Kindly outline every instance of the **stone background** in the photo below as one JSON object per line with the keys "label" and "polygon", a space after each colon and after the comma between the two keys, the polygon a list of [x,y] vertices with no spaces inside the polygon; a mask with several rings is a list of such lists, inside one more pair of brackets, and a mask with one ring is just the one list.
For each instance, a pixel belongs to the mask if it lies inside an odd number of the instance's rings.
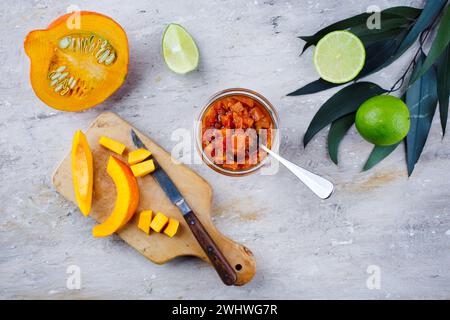
{"label": "stone background", "polygon": [[[443,140],[437,115],[423,154],[412,176],[407,178],[403,151],[400,147],[388,158],[369,172],[361,173],[361,168],[371,149],[352,129],[341,145],[339,166],[335,166],[326,155],[326,129],[304,149],[301,144],[302,136],[317,109],[336,89],[304,97],[286,97],[287,93],[317,78],[312,62],[312,49],[299,58],[303,42],[295,37],[309,34],[337,20],[365,11],[368,6],[422,5],[422,1],[277,1],[273,0],[133,1],[5,1],[0,2],[0,19],[2,26],[0,41],[1,74],[0,87],[0,297],[17,299],[128,298],[148,299],[291,298],[450,298],[450,172],[450,140],[447,135]],[[203,165],[191,166],[213,185],[215,193],[214,209],[216,226],[225,234],[251,248],[257,259],[258,272],[253,281],[244,287],[224,287],[207,263],[191,258],[179,258],[161,267],[149,262],[115,236],[97,240],[90,236],[93,221],[82,216],[76,207],[66,201],[53,190],[50,177],[58,163],[69,150],[74,130],[85,128],[101,111],[115,112],[146,132],[158,143],[169,150],[177,143],[170,136],[176,128],[192,129],[194,116],[209,96],[222,89],[236,86],[251,88],[265,95],[277,108],[283,130],[280,152],[283,156],[332,180],[336,185],[336,192],[330,199],[323,201],[317,198],[283,167],[275,176],[255,175],[238,179],[221,176]],[[131,53],[131,63],[128,78],[123,87],[99,107],[80,113],[64,113],[48,108],[34,95],[29,82],[29,61],[23,50],[23,39],[30,30],[42,28],[64,13],[72,3],[84,10],[101,12],[116,19],[128,33]],[[182,23],[197,40],[201,55],[199,70],[185,76],[174,75],[165,67],[160,53],[161,34],[169,22]],[[368,78],[387,88],[400,76],[412,54],[408,53],[390,67]],[[74,263],[82,270],[82,289],[71,291],[66,288],[66,268]],[[369,265],[378,265],[381,271],[381,290],[369,290],[366,285]]]}

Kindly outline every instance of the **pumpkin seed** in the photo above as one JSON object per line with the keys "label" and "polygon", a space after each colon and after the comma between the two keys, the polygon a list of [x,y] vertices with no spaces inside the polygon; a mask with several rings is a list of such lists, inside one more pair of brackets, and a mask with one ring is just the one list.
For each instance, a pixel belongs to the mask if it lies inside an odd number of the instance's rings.
{"label": "pumpkin seed", "polygon": [[81,54],[82,53],[84,52],[85,44],[86,40],[83,38],[81,38],[80,41],[80,46],[79,50]]}
{"label": "pumpkin seed", "polygon": [[71,88],[67,87],[63,89],[60,93],[61,96],[62,94],[62,96],[66,94],[70,89]]}
{"label": "pumpkin seed", "polygon": [[58,79],[54,79],[56,80],[52,80],[50,84],[51,87],[55,86],[58,82],[60,80]]}
{"label": "pumpkin seed", "polygon": [[70,73],[67,72],[65,72],[61,74],[59,78],[59,80],[63,80],[66,76],[67,78],[67,75]]}
{"label": "pumpkin seed", "polygon": [[92,53],[93,52],[95,47],[96,47],[96,43],[92,43],[89,48],[88,51],[88,53]]}
{"label": "pumpkin seed", "polygon": [[71,39],[70,50],[74,51],[76,39],[74,38]]}
{"label": "pumpkin seed", "polygon": [[[98,37],[93,34],[87,36],[77,35],[66,36],[60,40],[58,44],[59,48],[63,49],[67,49],[75,52],[79,52],[83,54],[89,54],[95,57],[98,63],[104,63],[105,65],[109,65],[113,63],[116,59],[116,55],[114,49],[108,41],[108,40]],[[54,80],[57,76],[53,73],[49,73],[48,78]],[[60,69],[58,68],[55,72],[62,73],[66,68]],[[63,79],[68,75],[64,75],[61,79]],[[61,77],[61,74],[57,75]]]}
{"label": "pumpkin seed", "polygon": [[107,65],[110,65],[115,59],[115,54],[116,53],[112,52],[105,61],[106,66]]}
{"label": "pumpkin seed", "polygon": [[77,82],[77,81],[75,78],[72,83],[69,85],[70,89],[73,89],[75,86]]}
{"label": "pumpkin seed", "polygon": [[65,49],[70,45],[71,41],[70,37],[65,37],[59,41],[59,46],[61,49]]}
{"label": "pumpkin seed", "polygon": [[87,53],[89,52],[89,49],[91,45],[93,42],[93,36],[89,37],[87,40],[86,38],[85,53]]}
{"label": "pumpkin seed", "polygon": [[107,49],[104,53],[99,59],[98,61],[99,63],[103,63],[109,55],[110,54],[110,50]]}
{"label": "pumpkin seed", "polygon": [[99,50],[98,50],[95,56],[96,59],[99,59],[106,49],[102,48]]}
{"label": "pumpkin seed", "polygon": [[59,85],[55,87],[54,92],[59,92],[63,87],[63,85],[61,84],[57,84]]}
{"label": "pumpkin seed", "polygon": [[59,73],[63,72],[66,68],[66,66],[59,66],[61,67],[57,68],[55,72],[59,72]]}
{"label": "pumpkin seed", "polygon": [[50,78],[52,80],[56,80],[54,79],[60,78],[58,77],[62,74],[58,72],[55,72]]}
{"label": "pumpkin seed", "polygon": [[92,53],[96,44],[94,41],[94,35],[90,35],[92,36],[89,39],[89,43],[87,47],[86,48],[86,52],[88,53]]}

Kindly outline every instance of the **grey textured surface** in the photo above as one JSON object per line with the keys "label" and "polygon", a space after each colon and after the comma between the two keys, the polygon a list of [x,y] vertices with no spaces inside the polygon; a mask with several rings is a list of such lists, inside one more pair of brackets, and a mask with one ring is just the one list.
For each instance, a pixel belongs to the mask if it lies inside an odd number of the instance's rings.
{"label": "grey textured surface", "polygon": [[[303,43],[295,37],[301,34],[309,34],[334,21],[366,10],[369,5],[377,4],[382,8],[396,4],[421,5],[423,1],[241,1],[134,1],[125,3],[119,0],[101,1],[8,1],[0,3],[1,38],[0,42],[1,73],[0,86],[0,298],[134,298],[145,299],[168,298],[180,299],[187,298],[213,299],[222,298],[450,298],[450,138],[442,138],[437,116],[423,154],[412,177],[407,178],[403,151],[401,147],[374,169],[366,173],[359,172],[371,148],[352,129],[341,146],[339,167],[333,165],[326,154],[324,129],[304,151],[300,139],[317,109],[335,90],[303,97],[286,97],[285,94],[316,78],[311,50],[298,57]],[[235,86],[249,87],[265,95],[278,109],[283,130],[281,152],[287,158],[325,176],[335,182],[337,191],[330,199],[321,202],[284,168],[275,176],[253,176],[237,179],[220,176],[202,164],[191,166],[212,184],[215,194],[214,208],[216,225],[225,234],[251,248],[257,259],[257,274],[252,282],[243,287],[224,287],[211,267],[197,259],[181,258],[161,266],[152,264],[115,236],[104,239],[93,239],[90,234],[93,223],[53,190],[50,177],[57,164],[69,150],[73,133],[78,128],[84,129],[101,111],[113,111],[147,132],[161,145],[169,150],[176,144],[170,137],[175,128],[191,129],[195,112],[209,96],[218,90]],[[128,33],[131,52],[129,76],[123,87],[101,106],[81,113],[63,113],[48,108],[34,95],[28,79],[29,61],[23,50],[23,40],[29,30],[45,27],[51,21],[65,12],[70,4],[77,4],[81,9],[101,12],[116,19]],[[177,22],[185,26],[196,39],[201,52],[201,63],[198,71],[185,76],[175,75],[166,68],[160,54],[161,35],[166,23]],[[370,78],[387,87],[400,75],[408,60],[408,53],[389,68]],[[73,263],[81,268],[82,290],[67,290],[66,285],[66,268]],[[366,287],[367,267],[375,264],[381,269],[381,289],[372,291]]]}

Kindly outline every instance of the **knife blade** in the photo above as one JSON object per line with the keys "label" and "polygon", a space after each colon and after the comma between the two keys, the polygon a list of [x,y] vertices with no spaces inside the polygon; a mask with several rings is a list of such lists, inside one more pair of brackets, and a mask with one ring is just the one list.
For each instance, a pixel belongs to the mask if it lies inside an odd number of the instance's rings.
{"label": "knife blade", "polygon": [[[236,273],[224,256],[204,227],[194,212],[190,207],[172,180],[154,158],[153,159],[156,168],[152,174],[153,177],[158,183],[172,203],[180,210],[190,229],[201,247],[209,259],[222,280],[227,285],[232,285],[237,281],[237,277]],[[139,148],[148,149],[134,130],[131,128],[131,135],[134,145]]]}

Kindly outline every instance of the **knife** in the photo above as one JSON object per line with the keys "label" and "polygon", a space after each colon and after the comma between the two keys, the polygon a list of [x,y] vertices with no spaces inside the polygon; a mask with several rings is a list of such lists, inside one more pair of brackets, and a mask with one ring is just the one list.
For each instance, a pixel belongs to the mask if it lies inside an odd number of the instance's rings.
{"label": "knife", "polygon": [[[157,161],[153,158],[155,169],[152,174],[153,177],[158,183],[172,203],[180,210],[190,229],[198,242],[222,280],[227,285],[233,285],[237,280],[237,276],[234,270],[226,259],[191,208],[189,206],[182,195],[166,172],[158,165]],[[132,128],[131,131],[131,135],[134,145],[139,148],[147,149],[147,148]]]}

